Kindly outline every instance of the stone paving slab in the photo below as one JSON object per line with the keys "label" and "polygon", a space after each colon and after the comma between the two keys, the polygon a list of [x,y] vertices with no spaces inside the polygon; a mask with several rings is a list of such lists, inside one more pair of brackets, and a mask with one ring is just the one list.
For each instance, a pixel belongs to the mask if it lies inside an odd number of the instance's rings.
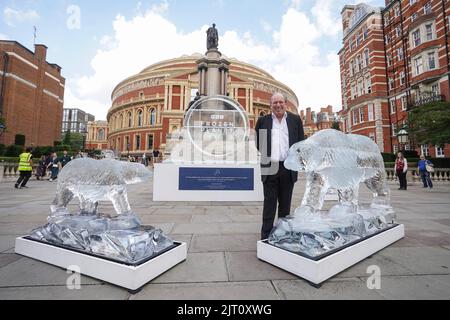
{"label": "stone paving slab", "polygon": [[227,269],[229,274],[230,281],[267,280],[293,279],[297,279],[298,277],[274,266],[258,259],[257,256],[256,251],[251,251],[249,252],[226,252]]}
{"label": "stone paving slab", "polygon": [[139,293],[130,297],[130,300],[151,300],[155,299],[164,300],[278,300],[279,298],[270,281],[252,281],[250,282],[229,282],[174,284],[149,284]]}
{"label": "stone paving slab", "polygon": [[153,280],[152,283],[182,283],[205,282],[209,282],[228,281],[228,277],[225,264],[224,252],[217,252],[215,253],[192,253],[188,254],[186,261],[183,262],[177,265],[165,273]]}
{"label": "stone paving slab", "polygon": [[22,235],[0,235],[0,252],[4,252],[11,249],[12,248],[14,248],[15,244],[15,239]]}
{"label": "stone paving slab", "polygon": [[[22,258],[5,266],[0,269],[0,287],[31,286],[37,286],[66,285],[66,282],[69,275],[64,269],[48,264],[32,259],[23,256]],[[81,284],[101,284],[102,281],[85,276],[81,276]]]}
{"label": "stone paving slab", "polygon": [[[450,284],[450,275],[427,275],[425,276],[390,276],[381,278],[381,288],[375,291],[386,299],[411,300],[449,300]],[[361,280],[366,281],[366,278]]]}
{"label": "stone paving slab", "polygon": [[190,252],[211,252],[222,251],[226,252],[233,251],[256,251],[256,244],[259,239],[259,234],[235,234],[233,235],[194,235],[191,243]]}
{"label": "stone paving slab", "polygon": [[379,300],[385,298],[375,290],[369,290],[367,287],[366,282],[359,279],[343,279],[340,281],[326,281],[319,289],[313,288],[310,284],[303,280],[277,280],[273,281],[275,287],[280,296],[284,299],[293,300],[318,300],[316,299],[326,300],[330,299],[335,300],[364,300],[368,299],[373,300]]}
{"label": "stone paving slab", "polygon": [[128,299],[129,293],[124,289],[108,284],[104,284],[102,285],[82,285],[79,290],[70,290],[65,286],[45,286],[23,287],[0,287],[0,299],[5,300],[121,300]]}
{"label": "stone paving slab", "polygon": [[221,232],[220,223],[177,223],[174,228],[172,232],[172,234],[218,234]]}

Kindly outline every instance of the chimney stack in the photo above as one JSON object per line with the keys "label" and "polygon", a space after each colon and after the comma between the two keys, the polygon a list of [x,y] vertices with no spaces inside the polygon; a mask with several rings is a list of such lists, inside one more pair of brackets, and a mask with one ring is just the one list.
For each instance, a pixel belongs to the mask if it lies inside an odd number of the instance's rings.
{"label": "chimney stack", "polygon": [[47,48],[48,47],[42,44],[36,44],[35,47],[35,53],[36,57],[42,61],[46,61]]}

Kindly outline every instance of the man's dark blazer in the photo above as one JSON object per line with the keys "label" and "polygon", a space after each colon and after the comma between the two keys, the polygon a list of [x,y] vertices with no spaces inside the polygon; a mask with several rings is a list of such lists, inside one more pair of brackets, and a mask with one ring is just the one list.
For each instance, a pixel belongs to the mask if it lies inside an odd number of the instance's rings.
{"label": "man's dark blazer", "polygon": [[[256,140],[257,148],[261,153],[261,167],[268,167],[272,164],[270,163],[271,149],[271,132],[273,125],[273,119],[271,114],[269,114],[259,118],[257,122],[255,127],[256,133]],[[298,142],[304,140],[304,132],[301,118],[297,115],[290,112],[287,112],[286,120],[288,129],[289,137],[289,147]],[[291,171],[292,183],[297,182],[298,172]],[[267,175],[262,175],[262,180],[264,183],[267,178]],[[260,129],[266,129],[266,135],[263,131],[260,138]]]}

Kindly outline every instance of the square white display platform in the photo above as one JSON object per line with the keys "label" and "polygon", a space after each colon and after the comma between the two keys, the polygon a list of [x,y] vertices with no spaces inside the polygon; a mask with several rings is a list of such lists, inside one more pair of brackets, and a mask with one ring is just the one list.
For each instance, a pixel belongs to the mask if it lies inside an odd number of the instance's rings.
{"label": "square white display platform", "polygon": [[359,242],[336,252],[316,261],[269,244],[265,240],[257,242],[257,257],[260,259],[305,279],[314,284],[319,284],[342,271],[377,252],[404,237],[404,225],[398,225],[394,227]]}
{"label": "square white display platform", "polygon": [[[184,164],[162,163],[158,163],[154,165],[153,189],[153,201],[212,201],[216,202],[227,201],[249,201],[258,202],[264,200],[263,189],[261,178],[261,169],[259,164],[245,164],[240,165],[232,164]],[[180,178],[179,173],[179,168],[214,168],[223,169],[244,168],[253,170],[253,190],[180,190],[179,185]]]}
{"label": "square white display platform", "polygon": [[70,266],[78,266],[81,274],[126,288],[131,291],[136,291],[150,281],[179,263],[185,260],[187,256],[187,250],[186,243],[180,242],[174,242],[177,246],[137,266],[132,266],[85,254],[36,241],[30,240],[23,237],[17,237],[15,244],[15,252],[19,254],[57,266],[66,269]]}

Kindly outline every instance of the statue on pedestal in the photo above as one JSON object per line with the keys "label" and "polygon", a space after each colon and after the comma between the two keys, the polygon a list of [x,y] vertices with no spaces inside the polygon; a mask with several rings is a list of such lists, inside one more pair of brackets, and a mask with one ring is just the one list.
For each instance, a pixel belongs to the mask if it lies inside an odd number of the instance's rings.
{"label": "statue on pedestal", "polygon": [[216,26],[213,22],[213,26],[208,29],[207,32],[207,50],[216,49],[218,49],[218,42],[219,38],[217,29],[214,27]]}

